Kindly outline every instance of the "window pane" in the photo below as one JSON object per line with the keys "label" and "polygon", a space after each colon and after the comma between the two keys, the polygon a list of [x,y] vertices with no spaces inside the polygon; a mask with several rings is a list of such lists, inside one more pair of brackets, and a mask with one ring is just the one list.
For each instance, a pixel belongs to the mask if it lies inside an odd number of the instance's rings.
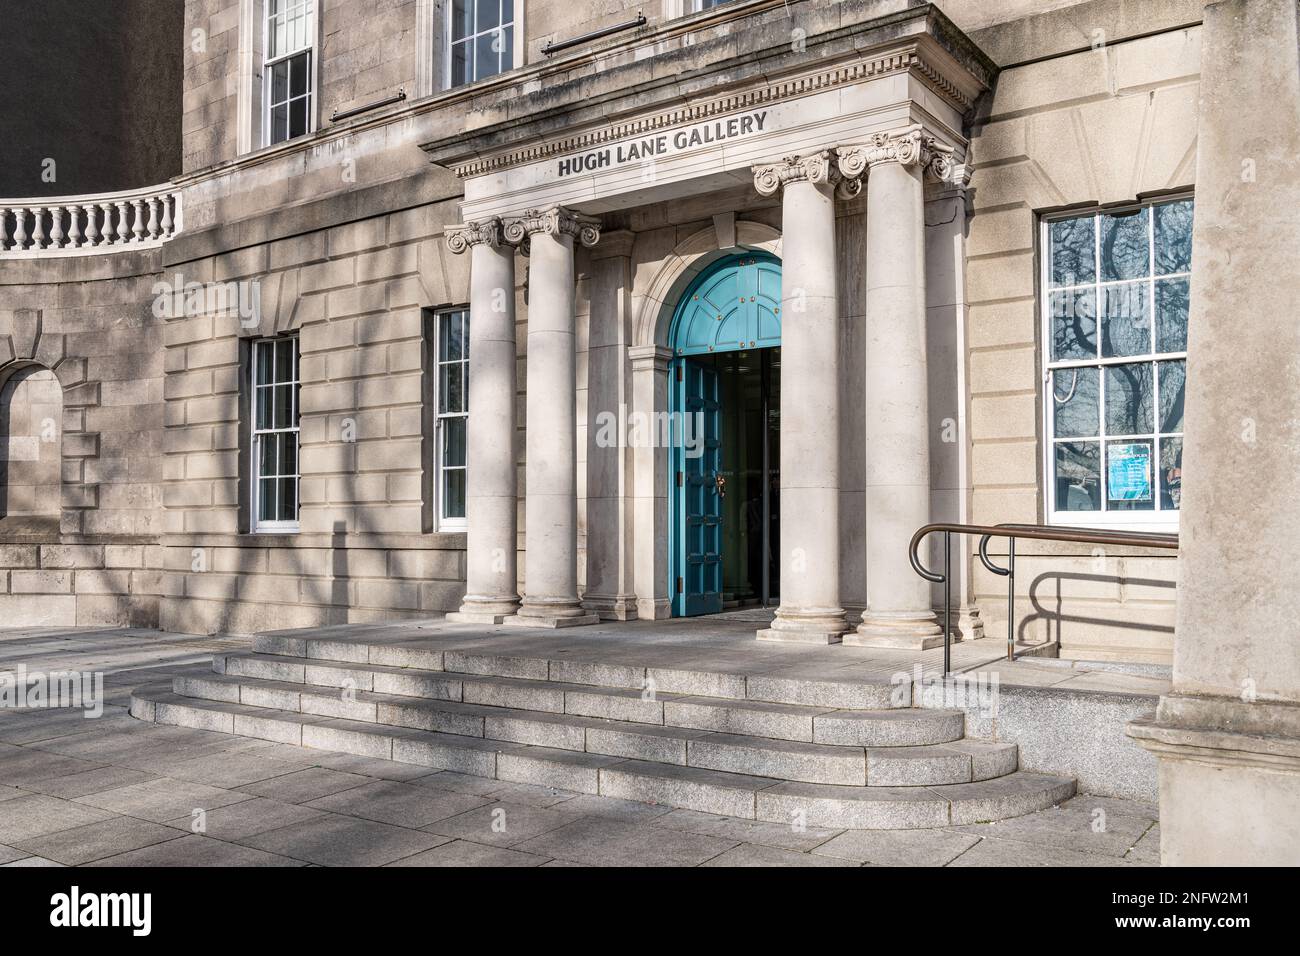
{"label": "window pane", "polygon": [[309,77],[310,53],[304,52],[288,61],[290,66],[289,95],[294,97],[301,96],[307,93],[309,89]]}
{"label": "window pane", "polygon": [[1149,440],[1137,442],[1107,442],[1107,462],[1106,473],[1108,510],[1154,510],[1154,500],[1152,481],[1152,444]]}
{"label": "window pane", "polygon": [[1058,369],[1052,373],[1052,383],[1054,418],[1054,438],[1097,437],[1100,423],[1099,408],[1099,369],[1095,368]]}
{"label": "window pane", "polygon": [[1158,352],[1177,352],[1186,351],[1189,307],[1189,281],[1185,279],[1156,280],[1155,290],[1157,333],[1156,348]]}
{"label": "window pane", "polygon": [[1138,278],[1149,274],[1149,260],[1148,209],[1144,208],[1135,212],[1114,214],[1103,214],[1100,218],[1100,243],[1101,277],[1103,281]]}
{"label": "window pane", "polygon": [[1110,435],[1152,434],[1153,430],[1153,365],[1149,363],[1109,366],[1106,370],[1106,432]]}
{"label": "window pane", "polygon": [[496,30],[478,35],[475,39],[475,68],[474,79],[481,79],[494,75],[499,72],[499,53],[502,35]]}
{"label": "window pane", "polygon": [[1088,288],[1082,290],[1050,293],[1049,300],[1052,318],[1052,361],[1095,358],[1097,354],[1096,345],[1096,293],[1094,289]]}
{"label": "window pane", "polygon": [[278,475],[277,464],[279,443],[281,436],[274,434],[259,435],[258,442],[259,450],[258,477],[265,477]]}
{"label": "window pane", "polygon": [[458,362],[441,366],[441,391],[439,412],[444,413],[464,412],[463,401],[463,367],[462,363]]}
{"label": "window pane", "polygon": [[502,19],[505,24],[513,23],[515,18],[514,12],[515,0],[502,0]]}
{"label": "window pane", "polygon": [[296,338],[283,338],[275,341],[276,362],[275,367],[275,382],[288,382],[296,379]]}
{"label": "window pane", "polygon": [[291,428],[295,426],[293,385],[280,385],[274,387],[275,395],[275,402],[273,428]]}
{"label": "window pane", "polygon": [[468,42],[458,43],[452,46],[451,81],[452,86],[462,85],[470,80],[470,65],[467,60],[470,53],[470,47]]}
{"label": "window pane", "polygon": [[1101,291],[1103,315],[1102,340],[1102,357],[1116,357],[1149,354],[1151,349],[1151,331],[1146,281],[1103,287]]}
{"label": "window pane", "polygon": [[464,469],[452,469],[444,472],[443,513],[444,518],[465,518],[465,493],[466,473]]}
{"label": "window pane", "polygon": [[1160,414],[1160,431],[1166,433],[1183,431],[1185,389],[1186,379],[1186,361],[1159,362]]}
{"label": "window pane", "polygon": [[288,138],[292,138],[304,135],[309,131],[308,124],[308,112],[309,98],[303,97],[289,102]]}
{"label": "window pane", "polygon": [[474,34],[474,0],[453,0],[451,17],[452,21],[452,40],[459,40]]}
{"label": "window pane", "polygon": [[256,359],[256,384],[265,384],[271,381],[272,366],[274,350],[274,342],[263,341],[255,343]]}
{"label": "window pane", "polygon": [[288,86],[288,79],[289,63],[285,60],[271,66],[271,104],[281,104],[289,98]]}
{"label": "window pane", "polygon": [[502,72],[513,69],[513,27],[506,27],[502,32],[501,47],[500,56],[501,54],[500,69]]}
{"label": "window pane", "polygon": [[475,26],[476,31],[480,32],[500,25],[500,0],[476,0],[476,12],[477,18]]}
{"label": "window pane", "polygon": [[260,430],[272,428],[272,403],[273,393],[271,387],[257,387],[256,392],[256,403],[255,428]]}
{"label": "window pane", "polygon": [[1176,510],[1180,509],[1181,491],[1181,463],[1183,439],[1179,437],[1161,439],[1160,476],[1161,508],[1167,510]]}
{"label": "window pane", "polygon": [[258,518],[262,521],[271,521],[276,520],[276,479],[260,479],[258,489],[259,499]]}
{"label": "window pane", "polygon": [[1192,247],[1193,206],[1192,199],[1158,205],[1154,207],[1155,272],[1159,275],[1190,271]]}
{"label": "window pane", "polygon": [[294,475],[298,474],[297,457],[298,433],[289,432],[279,435],[279,453],[277,457],[278,475]]}
{"label": "window pane", "polygon": [[465,465],[466,420],[462,417],[443,419],[444,437],[443,465],[453,467]]}
{"label": "window pane", "polygon": [[1099,511],[1101,506],[1099,446],[1097,442],[1057,443],[1055,447],[1054,477],[1056,496],[1055,508],[1059,511]]}
{"label": "window pane", "polygon": [[1067,286],[1092,282],[1095,278],[1095,217],[1086,217],[1052,222],[1049,227],[1049,268],[1050,284],[1054,286]]}
{"label": "window pane", "polygon": [[298,516],[297,497],[297,478],[283,478],[278,480],[278,492],[277,505],[278,519],[284,521],[296,521]]}
{"label": "window pane", "polygon": [[288,138],[288,120],[287,105],[280,105],[272,108],[271,115],[271,144],[282,142]]}

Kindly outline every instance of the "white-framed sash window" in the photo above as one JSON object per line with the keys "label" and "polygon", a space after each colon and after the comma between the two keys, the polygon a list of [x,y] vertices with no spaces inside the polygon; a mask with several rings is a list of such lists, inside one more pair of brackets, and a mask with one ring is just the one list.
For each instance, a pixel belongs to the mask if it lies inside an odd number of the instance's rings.
{"label": "white-framed sash window", "polygon": [[469,330],[470,314],[467,308],[440,310],[434,317],[436,466],[435,471],[437,528],[444,531],[464,530],[466,526],[466,498],[467,482],[466,451],[468,424]]}
{"label": "white-framed sash window", "polygon": [[1191,197],[1178,197],[1113,209],[1046,217],[1041,223],[1045,456],[1046,510],[1050,523],[1176,531],[1180,503],[1193,209]]}
{"label": "white-framed sash window", "polygon": [[295,335],[256,340],[252,344],[251,369],[252,401],[252,452],[251,511],[254,533],[296,532],[299,527],[299,338]]}
{"label": "white-framed sash window", "polygon": [[516,65],[516,5],[522,5],[523,0],[447,0],[448,18],[446,32],[446,83],[449,89],[512,70]]}
{"label": "white-framed sash window", "polygon": [[315,131],[314,94],[315,72],[314,53],[316,0],[265,0],[263,31],[263,71],[262,76],[264,145],[272,145]]}

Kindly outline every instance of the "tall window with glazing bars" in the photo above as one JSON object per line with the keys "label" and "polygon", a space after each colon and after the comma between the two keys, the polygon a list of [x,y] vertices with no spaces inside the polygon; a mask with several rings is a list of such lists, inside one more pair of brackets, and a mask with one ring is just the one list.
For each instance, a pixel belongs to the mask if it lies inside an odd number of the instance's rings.
{"label": "tall window with glazing bars", "polygon": [[1059,523],[1175,530],[1180,507],[1193,213],[1192,198],[1179,198],[1090,213],[1052,218],[1043,222],[1044,400],[1048,520]]}

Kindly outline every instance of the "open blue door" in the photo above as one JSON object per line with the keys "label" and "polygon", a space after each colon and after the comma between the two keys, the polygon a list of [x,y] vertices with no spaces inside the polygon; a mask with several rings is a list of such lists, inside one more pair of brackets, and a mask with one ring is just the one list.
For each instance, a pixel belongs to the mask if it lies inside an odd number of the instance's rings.
{"label": "open blue door", "polygon": [[678,575],[673,591],[673,610],[677,617],[719,612],[722,608],[721,500],[726,488],[720,478],[721,459],[719,378],[715,369],[684,357],[675,360],[674,385],[677,391],[672,427],[680,431],[673,440],[677,512],[682,518],[675,529],[676,567]]}

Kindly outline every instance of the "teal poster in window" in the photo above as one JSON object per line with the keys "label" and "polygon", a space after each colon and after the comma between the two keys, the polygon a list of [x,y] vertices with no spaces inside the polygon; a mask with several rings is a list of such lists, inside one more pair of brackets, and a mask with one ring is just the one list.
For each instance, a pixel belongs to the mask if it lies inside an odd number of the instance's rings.
{"label": "teal poster in window", "polygon": [[1151,468],[1151,445],[1144,443],[1110,445],[1108,452],[1107,482],[1109,499],[1115,501],[1149,501],[1152,497]]}

